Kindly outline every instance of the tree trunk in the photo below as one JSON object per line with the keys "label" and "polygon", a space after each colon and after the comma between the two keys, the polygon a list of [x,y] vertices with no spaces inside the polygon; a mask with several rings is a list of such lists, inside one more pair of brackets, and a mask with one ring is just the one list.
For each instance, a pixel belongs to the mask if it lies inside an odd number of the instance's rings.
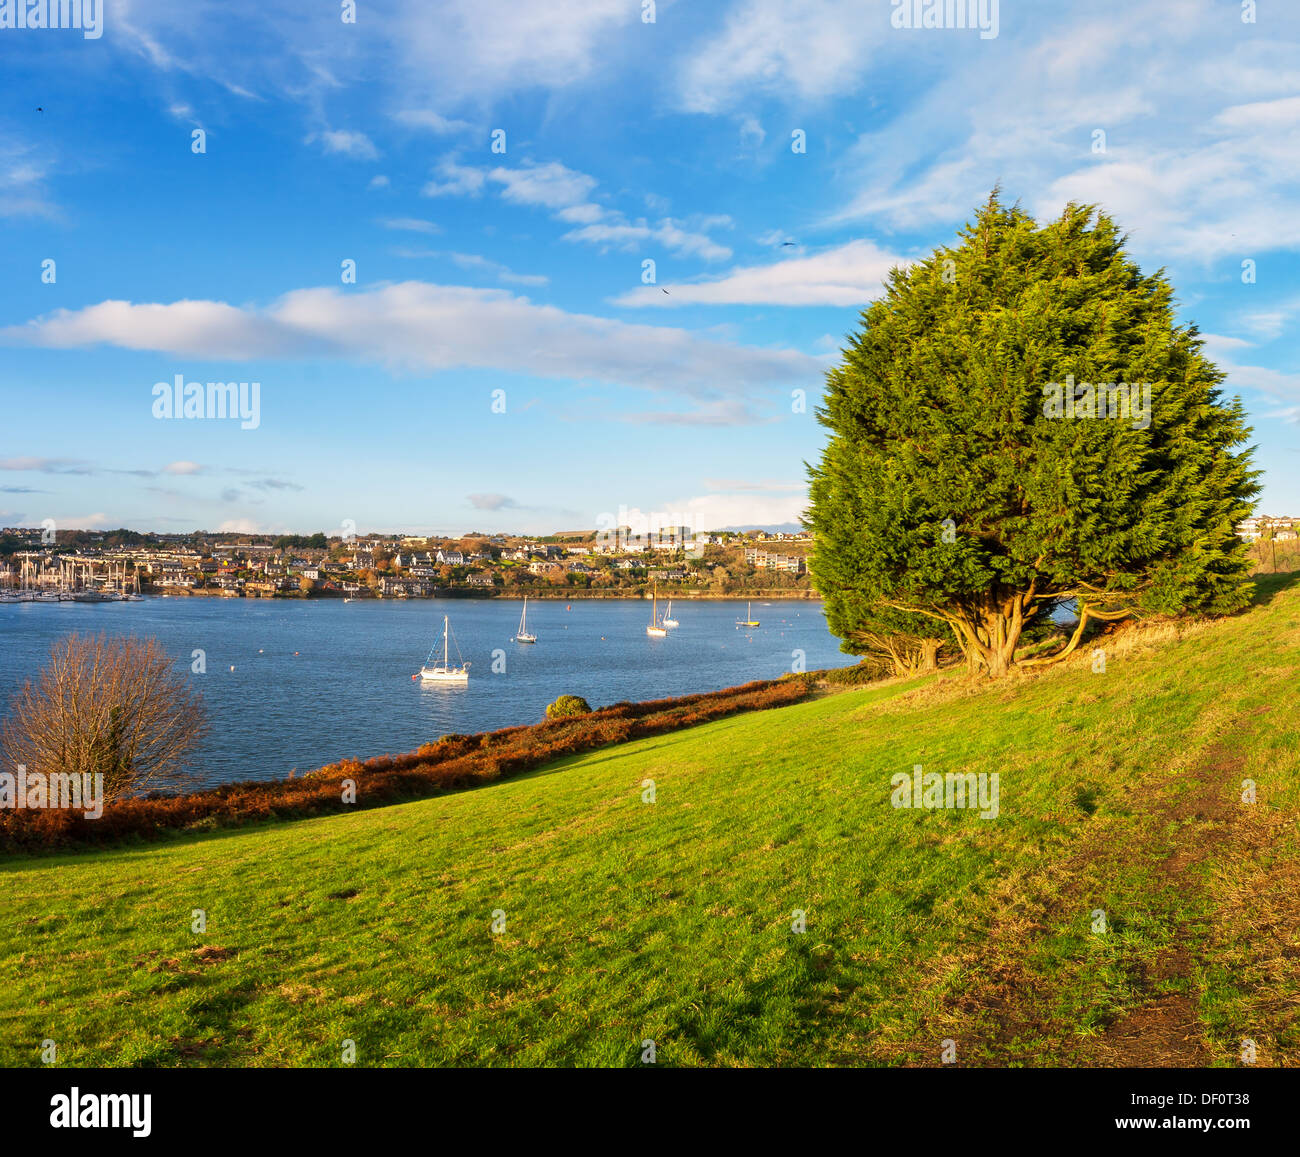
{"label": "tree trunk", "polygon": [[1014,592],[1002,601],[992,601],[974,614],[963,614],[954,622],[955,632],[966,656],[968,665],[972,672],[985,671],[991,678],[999,678],[1008,674],[1014,665],[1014,658],[1024,624],[1022,594]]}

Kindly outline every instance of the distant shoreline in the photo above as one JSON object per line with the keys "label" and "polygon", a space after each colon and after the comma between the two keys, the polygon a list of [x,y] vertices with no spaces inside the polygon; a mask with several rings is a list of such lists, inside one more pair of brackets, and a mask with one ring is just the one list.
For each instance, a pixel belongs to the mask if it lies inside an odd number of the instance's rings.
{"label": "distant shoreline", "polygon": [[[535,601],[650,601],[652,592],[618,591],[519,591],[489,593],[475,590],[447,590],[432,596],[392,596],[348,595],[342,592],[314,593],[308,596],[298,592],[286,592],[276,595],[254,594],[250,595],[230,594],[221,590],[182,590],[149,591],[149,597],[208,598],[251,601],[281,599],[304,601],[341,601],[346,598],[367,602],[405,602],[473,599],[487,601],[521,601],[526,596]],[[766,590],[724,594],[687,590],[660,591],[660,601],[671,599],[682,601],[822,601],[822,596],[812,591]]]}

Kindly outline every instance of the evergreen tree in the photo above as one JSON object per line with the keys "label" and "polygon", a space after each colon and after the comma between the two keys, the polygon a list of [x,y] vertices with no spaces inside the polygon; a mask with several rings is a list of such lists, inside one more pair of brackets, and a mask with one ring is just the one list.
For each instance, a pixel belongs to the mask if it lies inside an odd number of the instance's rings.
{"label": "evergreen tree", "polygon": [[933,622],[935,638],[951,631],[972,666],[997,677],[1011,669],[1023,632],[1064,600],[1077,600],[1079,628],[1055,660],[1073,650],[1089,621],[1140,614],[1227,613],[1246,605],[1250,590],[1244,546],[1234,531],[1257,491],[1244,442],[1248,434],[1239,400],[1224,401],[1219,388],[1224,376],[1202,353],[1196,326],[1175,324],[1172,289],[1161,270],[1146,276],[1127,255],[1117,225],[1096,207],[1072,204],[1042,229],[1017,206],[1005,207],[996,190],[956,244],[909,268],[891,270],[883,298],[868,309],[829,381],[819,418],[831,433],[820,464],[810,469],[814,547],[810,568],[834,630],[853,651],[855,633],[872,633],[893,612]]}

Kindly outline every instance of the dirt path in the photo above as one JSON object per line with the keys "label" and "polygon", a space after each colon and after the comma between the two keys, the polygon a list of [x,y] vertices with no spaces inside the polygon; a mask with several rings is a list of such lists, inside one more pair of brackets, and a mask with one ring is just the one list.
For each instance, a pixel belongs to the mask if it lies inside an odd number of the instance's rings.
{"label": "dirt path", "polygon": [[[967,1063],[1047,1065],[1077,1067],[1204,1067],[1211,1063],[1194,991],[1197,965],[1209,948],[1214,909],[1198,869],[1232,836],[1242,817],[1240,798],[1244,762],[1234,741],[1249,727],[1249,715],[1232,716],[1228,727],[1189,768],[1171,772],[1142,811],[1140,822],[1120,840],[1107,828],[1084,834],[1072,855],[1031,879],[1006,880],[1007,900],[984,942],[955,960],[969,977],[931,1026],[934,1031],[964,1042]],[[1129,979],[1140,995],[1125,1001],[1126,1010],[1099,1035],[1081,1036],[1062,1009],[1062,978],[1044,976],[1031,962],[1042,937],[1061,925],[1062,912],[1089,911],[1111,882],[1142,861],[1150,863],[1153,882],[1161,897],[1205,896],[1189,907],[1204,914],[1205,921],[1180,916],[1170,929],[1167,948],[1143,962],[1135,961]],[[1147,911],[1187,909],[1188,904],[1163,904],[1157,899]],[[1258,845],[1242,836],[1236,843]]]}
{"label": "dirt path", "polygon": [[[1205,947],[1201,933],[1183,923],[1175,931],[1174,946],[1159,957],[1154,968],[1142,979],[1152,998],[1115,1021],[1107,1031],[1082,1050],[1079,1063],[1103,1066],[1161,1067],[1173,1066],[1205,1067],[1212,1059],[1205,1045],[1196,1003],[1188,991],[1192,986],[1194,955]],[[1158,811],[1156,821],[1176,826],[1176,847],[1158,864],[1157,875],[1165,887],[1184,892],[1202,889],[1194,869],[1228,838],[1237,815],[1244,759],[1234,751],[1232,735],[1244,727],[1240,721],[1229,736],[1216,742],[1185,776],[1192,790],[1175,805]],[[1155,996],[1153,991],[1171,981],[1180,982],[1180,991]]]}

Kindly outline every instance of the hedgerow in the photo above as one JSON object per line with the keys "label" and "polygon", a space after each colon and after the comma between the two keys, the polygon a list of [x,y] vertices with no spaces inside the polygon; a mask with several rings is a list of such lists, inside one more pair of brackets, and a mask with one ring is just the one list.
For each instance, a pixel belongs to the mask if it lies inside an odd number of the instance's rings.
{"label": "hedgerow", "polygon": [[[635,703],[620,703],[582,715],[471,735],[449,734],[408,753],[338,761],[295,778],[271,781],[242,781],[192,793],[123,799],[108,803],[101,818],[88,820],[81,811],[58,809],[0,810],[0,852],[18,852],[161,838],[168,834],[314,816],[405,801],[468,788],[517,775],[563,757],[699,724],[737,713],[769,709],[799,702],[815,693],[812,679],[757,681],[721,691]],[[345,802],[346,780],[355,784],[355,802]]]}

